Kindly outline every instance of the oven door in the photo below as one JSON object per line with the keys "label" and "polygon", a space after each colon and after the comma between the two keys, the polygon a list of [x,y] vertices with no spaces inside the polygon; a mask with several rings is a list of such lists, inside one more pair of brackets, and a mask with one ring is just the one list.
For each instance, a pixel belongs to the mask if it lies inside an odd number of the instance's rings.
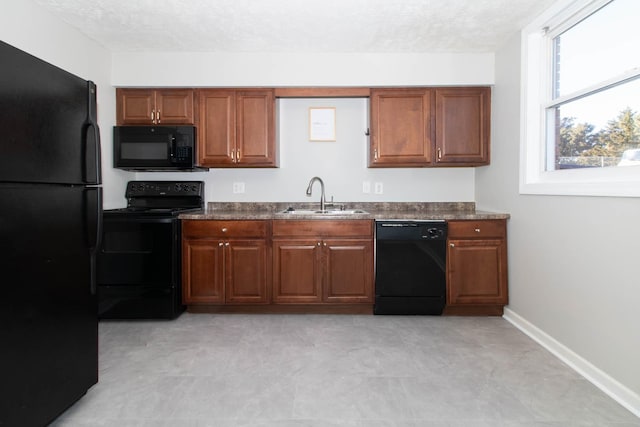
{"label": "oven door", "polygon": [[172,318],[181,312],[180,269],[180,224],[178,218],[128,214],[110,215],[105,212],[102,247],[97,258],[99,318]]}

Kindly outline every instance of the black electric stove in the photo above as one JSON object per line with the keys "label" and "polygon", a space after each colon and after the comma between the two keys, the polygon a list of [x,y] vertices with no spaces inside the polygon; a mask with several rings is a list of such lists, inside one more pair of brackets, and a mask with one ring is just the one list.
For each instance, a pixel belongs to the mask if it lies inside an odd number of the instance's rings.
{"label": "black electric stove", "polygon": [[125,192],[127,207],[119,209],[105,210],[102,247],[97,258],[99,313],[100,319],[174,319],[184,311],[181,299],[181,228],[178,216],[182,213],[200,210],[204,207],[204,181],[130,181]]}

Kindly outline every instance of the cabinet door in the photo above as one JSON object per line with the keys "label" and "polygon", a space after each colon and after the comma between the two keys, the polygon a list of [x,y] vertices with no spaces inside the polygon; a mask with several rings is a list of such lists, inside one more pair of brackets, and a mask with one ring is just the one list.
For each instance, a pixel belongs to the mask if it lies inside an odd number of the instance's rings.
{"label": "cabinet door", "polygon": [[289,240],[283,239],[274,239],[273,244],[273,303],[317,303],[322,301],[321,284],[321,262],[320,255],[321,249],[320,242],[316,239],[293,239]]}
{"label": "cabinet door", "polygon": [[189,125],[194,123],[193,103],[194,104],[193,90],[184,90],[168,89],[166,90],[160,90],[156,91],[156,123],[165,125],[170,124],[180,124]]}
{"label": "cabinet door", "polygon": [[198,91],[199,114],[198,141],[198,152],[199,166],[228,166],[233,165],[235,158],[235,92],[231,90],[220,90],[208,89]]}
{"label": "cabinet door", "polygon": [[227,303],[268,303],[267,272],[267,248],[265,240],[231,240],[225,243],[226,271],[225,288],[226,286],[225,299]]}
{"label": "cabinet door", "polygon": [[206,239],[183,239],[183,255],[182,274],[183,280],[182,287],[184,304],[213,303],[224,303],[224,253],[224,246],[222,242]]}
{"label": "cabinet door", "polygon": [[431,101],[432,91],[425,89],[412,89],[408,90],[396,89],[371,90],[371,134],[369,160],[369,166],[407,166],[411,167],[420,166],[426,166],[431,163],[432,155]]}
{"label": "cabinet door", "polygon": [[325,279],[323,295],[325,302],[344,303],[373,302],[373,241],[368,239],[352,240],[325,240],[323,244],[325,259]]}
{"label": "cabinet door", "polygon": [[248,90],[236,92],[236,163],[242,165],[276,166],[274,108],[274,96],[272,90]]}
{"label": "cabinet door", "polygon": [[448,88],[436,89],[435,93],[436,105],[435,119],[436,139],[436,165],[448,165],[469,166],[489,164],[490,116],[490,88],[482,87],[480,88]]}
{"label": "cabinet door", "polygon": [[117,125],[149,125],[154,123],[155,95],[155,90],[137,89],[116,89],[116,101]]}
{"label": "cabinet door", "polygon": [[462,239],[460,240],[449,240],[447,256],[447,274],[448,278],[447,295],[447,303],[451,305],[478,304],[492,304],[503,305],[508,302],[507,291],[506,245],[504,239],[492,239],[480,240]]}

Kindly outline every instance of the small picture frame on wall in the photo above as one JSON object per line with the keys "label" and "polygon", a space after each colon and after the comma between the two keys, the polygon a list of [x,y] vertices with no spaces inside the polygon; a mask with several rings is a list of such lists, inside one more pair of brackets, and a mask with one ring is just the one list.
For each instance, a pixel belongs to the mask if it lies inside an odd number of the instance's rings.
{"label": "small picture frame on wall", "polygon": [[309,140],[318,142],[325,141],[336,141],[336,107],[309,107]]}

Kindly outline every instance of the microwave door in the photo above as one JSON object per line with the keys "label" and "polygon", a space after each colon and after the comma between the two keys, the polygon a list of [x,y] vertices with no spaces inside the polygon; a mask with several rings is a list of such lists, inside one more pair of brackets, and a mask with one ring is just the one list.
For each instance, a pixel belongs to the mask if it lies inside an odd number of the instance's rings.
{"label": "microwave door", "polygon": [[114,167],[127,170],[190,170],[195,169],[194,147],[195,141],[195,128],[191,126],[174,127],[166,126],[114,126]]}

